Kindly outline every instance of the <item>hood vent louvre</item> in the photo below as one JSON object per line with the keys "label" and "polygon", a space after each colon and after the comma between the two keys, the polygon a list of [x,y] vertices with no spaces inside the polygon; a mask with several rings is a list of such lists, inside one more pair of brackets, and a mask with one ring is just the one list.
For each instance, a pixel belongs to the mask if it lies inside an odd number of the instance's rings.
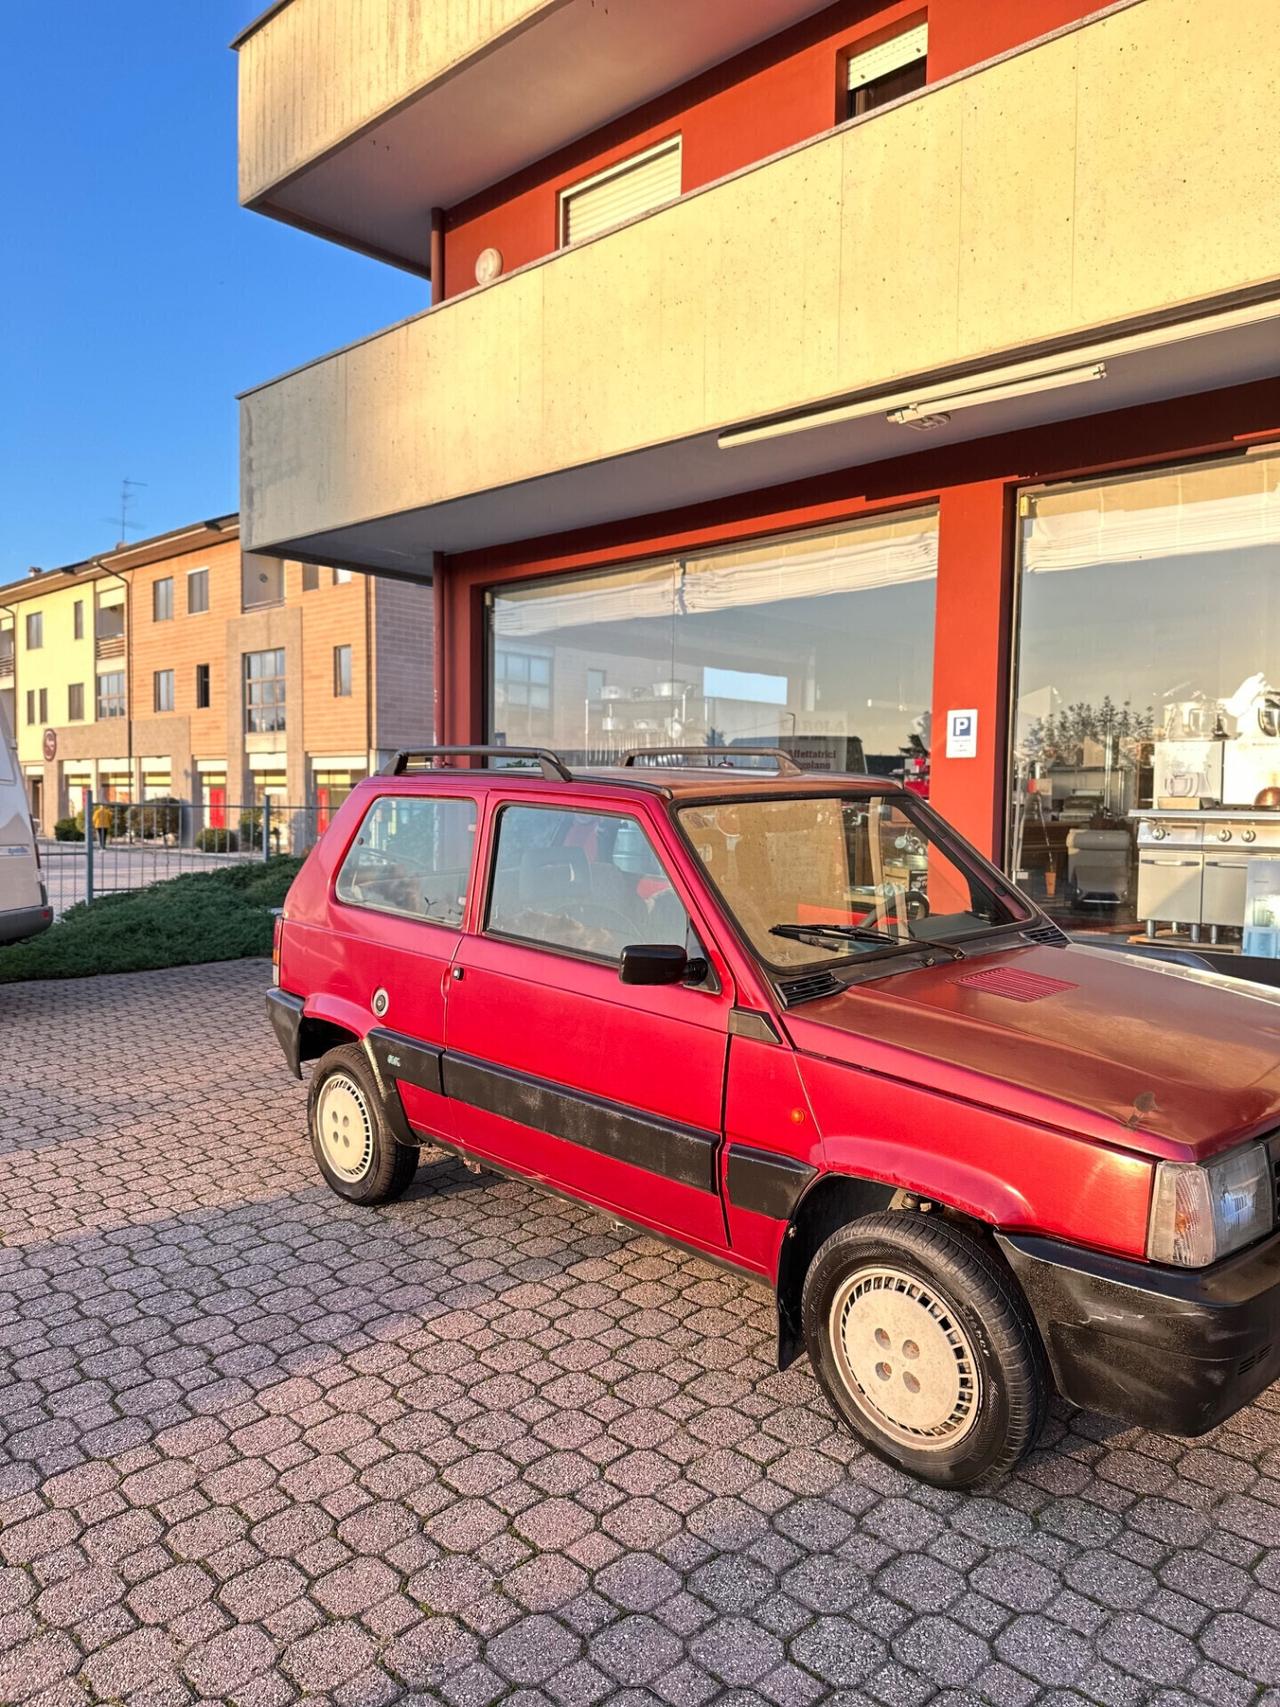
{"label": "hood vent louvre", "polygon": [[830,972],[823,970],[791,979],[779,986],[785,1005],[789,1008],[803,1002],[839,993],[844,989],[844,985]]}
{"label": "hood vent louvre", "polygon": [[953,982],[958,985],[976,989],[984,994],[1002,997],[1021,1002],[1032,1002],[1076,988],[1076,984],[1009,967],[994,967],[955,978]]}

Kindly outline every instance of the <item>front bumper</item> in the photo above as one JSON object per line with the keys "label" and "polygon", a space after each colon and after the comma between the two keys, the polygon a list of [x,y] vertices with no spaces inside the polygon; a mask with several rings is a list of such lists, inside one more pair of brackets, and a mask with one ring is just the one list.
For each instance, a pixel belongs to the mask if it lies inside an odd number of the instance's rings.
{"label": "front bumper", "polygon": [[1205,1270],[1174,1269],[1085,1250],[1035,1235],[997,1235],[999,1244],[1020,1283],[1035,1315],[1059,1392],[1079,1407],[1098,1410],[1154,1431],[1192,1437],[1214,1428],[1280,1378],[1280,1233]]}

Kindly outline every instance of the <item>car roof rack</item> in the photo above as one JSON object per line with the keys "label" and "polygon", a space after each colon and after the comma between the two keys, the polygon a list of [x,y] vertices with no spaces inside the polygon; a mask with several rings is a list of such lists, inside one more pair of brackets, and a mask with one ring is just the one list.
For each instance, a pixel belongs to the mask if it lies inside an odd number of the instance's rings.
{"label": "car roof rack", "polygon": [[714,768],[732,769],[729,759],[740,757],[769,758],[775,760],[779,774],[800,775],[805,774],[789,755],[781,749],[766,747],[653,747],[628,750],[621,758],[621,766],[635,769],[638,761],[661,759],[698,757]]}
{"label": "car roof rack", "polygon": [[551,750],[542,748],[487,745],[431,745],[398,750],[379,773],[388,776],[404,775],[411,767],[423,769],[437,768],[438,762],[456,757],[517,759],[537,763],[545,779],[569,782],[573,780],[572,774],[561,758]]}

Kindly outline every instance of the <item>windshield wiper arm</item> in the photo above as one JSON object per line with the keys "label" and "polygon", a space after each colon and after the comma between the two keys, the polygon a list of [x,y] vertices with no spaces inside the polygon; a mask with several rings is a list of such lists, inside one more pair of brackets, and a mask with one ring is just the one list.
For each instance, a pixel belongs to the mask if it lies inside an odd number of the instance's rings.
{"label": "windshield wiper arm", "polygon": [[955,961],[967,958],[962,951],[946,943],[914,938],[905,938],[869,927],[824,923],[808,925],[782,923],[771,927],[769,933],[801,941],[811,937],[827,935],[843,939],[881,943],[898,948],[928,954],[936,950],[948,955]]}

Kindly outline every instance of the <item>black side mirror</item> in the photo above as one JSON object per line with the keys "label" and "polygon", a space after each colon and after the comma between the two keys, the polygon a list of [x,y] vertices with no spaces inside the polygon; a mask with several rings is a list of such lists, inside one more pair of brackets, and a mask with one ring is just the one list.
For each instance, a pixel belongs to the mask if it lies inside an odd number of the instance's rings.
{"label": "black side mirror", "polygon": [[622,948],[619,966],[619,979],[625,984],[652,986],[676,984],[684,980],[689,964],[687,950],[680,944],[636,944]]}

